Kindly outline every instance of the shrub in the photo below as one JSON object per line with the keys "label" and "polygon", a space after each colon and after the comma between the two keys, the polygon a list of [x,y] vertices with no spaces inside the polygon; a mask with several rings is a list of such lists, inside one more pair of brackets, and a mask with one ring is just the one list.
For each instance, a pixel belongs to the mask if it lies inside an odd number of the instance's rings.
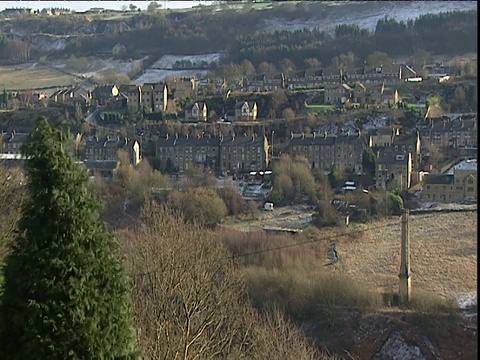
{"label": "shrub", "polygon": [[224,202],[214,189],[206,188],[196,188],[192,189],[187,189],[186,191],[174,190],[169,194],[167,204],[173,209],[182,213],[187,221],[212,228],[216,227],[227,214],[227,208]]}
{"label": "shrub", "polygon": [[381,306],[381,296],[370,292],[367,286],[343,274],[337,275],[315,272],[306,266],[286,270],[268,269],[256,267],[250,267],[246,270],[248,289],[254,306],[259,309],[267,308],[272,304],[284,309],[287,315],[300,322],[307,320],[328,318],[327,326],[334,329],[338,321],[338,315],[347,310],[364,311],[371,311]]}
{"label": "shrub", "polygon": [[393,193],[389,193],[388,197],[389,199],[390,207],[390,211],[388,212],[392,215],[400,215],[402,214],[404,209],[403,200],[400,196]]}
{"label": "shrub", "polygon": [[439,342],[446,337],[450,336],[454,328],[458,327],[458,323],[460,314],[460,309],[453,299],[445,299],[435,294],[420,290],[413,291],[409,307],[411,311],[407,315],[407,322],[420,328],[435,342]]}
{"label": "shrub", "polygon": [[339,219],[339,214],[335,208],[330,202],[326,201],[319,201],[317,209],[317,213],[313,214],[313,224],[318,227],[322,227],[335,226]]}
{"label": "shrub", "polygon": [[247,206],[246,202],[240,193],[239,193],[233,186],[226,187],[217,189],[218,194],[227,206],[228,214],[231,215],[238,215],[246,211]]}

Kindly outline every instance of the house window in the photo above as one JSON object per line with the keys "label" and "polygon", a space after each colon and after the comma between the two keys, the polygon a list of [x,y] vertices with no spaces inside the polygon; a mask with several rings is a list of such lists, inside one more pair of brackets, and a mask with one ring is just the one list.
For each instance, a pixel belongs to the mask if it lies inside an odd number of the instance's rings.
{"label": "house window", "polygon": [[473,192],[473,190],[474,192],[473,187],[467,187],[467,192]]}
{"label": "house window", "polygon": [[430,189],[430,185],[427,185],[426,188],[429,189]]}

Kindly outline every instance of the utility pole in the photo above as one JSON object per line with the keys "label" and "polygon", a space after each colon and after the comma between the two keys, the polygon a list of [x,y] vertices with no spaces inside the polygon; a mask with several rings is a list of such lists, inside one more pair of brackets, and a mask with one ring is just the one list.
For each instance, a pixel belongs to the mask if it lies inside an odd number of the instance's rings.
{"label": "utility pole", "polygon": [[409,213],[409,209],[405,209],[402,215],[401,230],[401,259],[399,279],[399,307],[407,307],[411,297],[411,284],[410,261],[410,249],[409,226],[408,221]]}
{"label": "utility pole", "polygon": [[272,135],[271,142],[272,140],[271,147],[271,156],[273,159],[273,143],[274,135],[275,131],[273,129],[272,131]]}

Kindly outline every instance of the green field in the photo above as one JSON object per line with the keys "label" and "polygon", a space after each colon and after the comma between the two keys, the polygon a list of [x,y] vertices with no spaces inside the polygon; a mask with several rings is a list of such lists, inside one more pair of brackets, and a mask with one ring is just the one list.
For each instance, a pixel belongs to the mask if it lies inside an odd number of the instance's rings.
{"label": "green field", "polygon": [[24,65],[16,66],[0,66],[0,89],[13,90],[36,89],[59,86],[60,87],[72,85],[74,81],[74,77],[48,68],[38,64],[33,68]]}
{"label": "green field", "polygon": [[315,104],[313,105],[306,105],[305,107],[305,111],[308,113],[312,113],[327,112],[333,110],[335,107],[332,105],[319,105],[321,104],[315,105]]}

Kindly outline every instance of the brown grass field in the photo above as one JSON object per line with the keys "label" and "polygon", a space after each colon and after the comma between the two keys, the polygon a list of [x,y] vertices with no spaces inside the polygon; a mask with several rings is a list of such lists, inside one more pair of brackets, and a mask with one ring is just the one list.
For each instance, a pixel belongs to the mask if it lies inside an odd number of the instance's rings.
{"label": "brown grass field", "polygon": [[18,90],[42,88],[56,86],[65,86],[73,84],[74,77],[48,68],[38,64],[32,69],[31,69],[25,65],[13,66],[0,66],[0,88],[8,90]]}
{"label": "brown grass field", "polygon": [[[391,217],[387,219],[367,224],[353,224],[345,228],[326,228],[318,229],[311,227],[305,229],[301,235],[295,235],[289,240],[279,241],[279,236],[268,236],[261,249],[269,249],[288,244],[308,242],[302,245],[265,253],[264,258],[267,264],[271,259],[280,258],[291,259],[294,263],[308,264],[312,271],[320,273],[329,272],[344,274],[368,286],[372,291],[384,294],[398,294],[400,262],[401,217]],[[412,295],[416,289],[435,294],[445,298],[457,298],[464,294],[477,291],[477,212],[466,212],[434,213],[410,216],[409,222],[410,236]],[[231,230],[238,230],[239,234],[251,231],[261,231],[262,226],[272,225],[272,214],[262,214],[257,221],[235,221],[225,226]],[[240,248],[239,253],[254,251],[258,249],[249,245],[255,237],[248,241],[248,236],[237,235],[238,239],[234,240]],[[331,239],[334,239],[340,262],[330,266],[324,266],[329,263],[328,251]],[[281,217],[285,227],[291,218],[298,218],[297,214]],[[233,238],[231,233],[227,237]]]}
{"label": "brown grass field", "polygon": [[[457,298],[460,294],[477,291],[477,212],[454,212],[419,215],[411,215],[409,223],[410,232],[411,252],[412,294],[417,289],[434,293],[446,298]],[[398,293],[398,277],[400,266],[400,254],[401,222],[399,217],[394,219],[386,220],[371,225],[375,230],[370,229],[353,237],[341,237],[336,240],[336,247],[340,260],[338,265],[331,267],[332,271],[342,271],[363,282],[371,285],[372,289],[385,293]],[[363,229],[368,226],[362,225]]]}

